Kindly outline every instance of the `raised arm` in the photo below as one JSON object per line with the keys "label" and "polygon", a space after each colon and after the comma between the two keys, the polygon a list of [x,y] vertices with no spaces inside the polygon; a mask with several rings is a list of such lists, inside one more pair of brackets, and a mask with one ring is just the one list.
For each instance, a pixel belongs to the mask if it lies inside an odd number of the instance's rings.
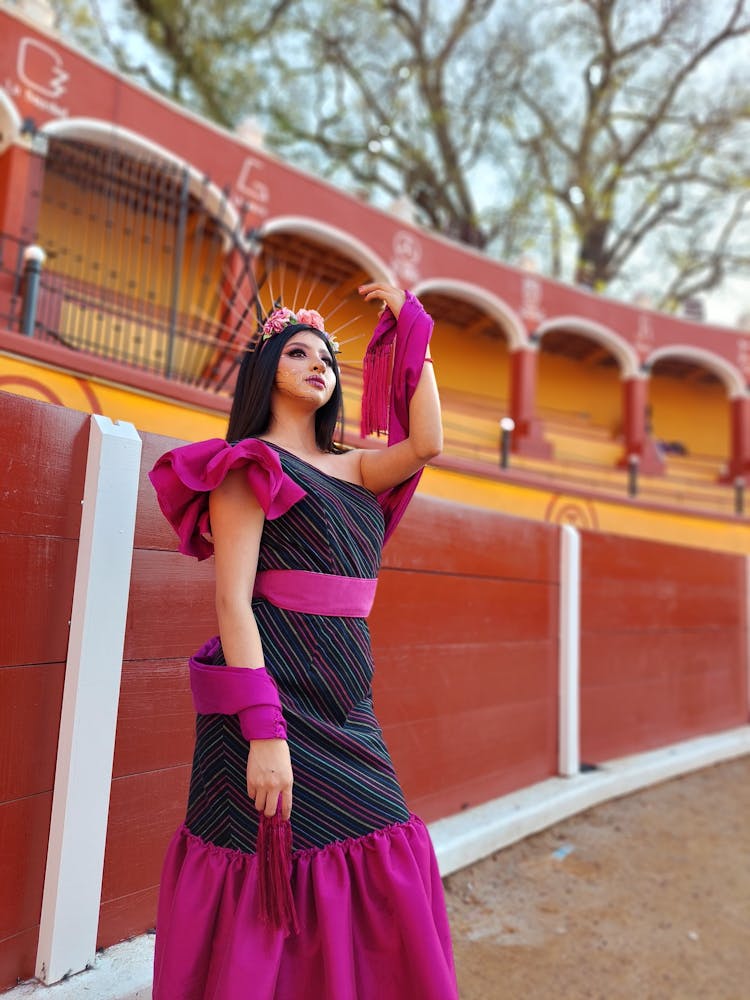
{"label": "raised arm", "polygon": [[[226,663],[232,666],[254,669],[264,666],[263,647],[251,605],[251,596],[256,575],[260,543],[264,522],[264,514],[242,471],[229,472],[224,481],[210,494],[209,507],[215,557],[216,591],[216,607],[221,641]],[[252,739],[247,768],[247,789],[257,809],[273,817],[281,796],[283,819],[289,819],[292,806],[292,770],[288,745],[284,739],[259,740]]]}
{"label": "raised arm", "polygon": [[[423,467],[442,450],[443,440],[440,405],[433,367],[428,360],[423,369],[409,407],[409,434],[405,440],[382,450],[364,449],[360,451],[360,471],[363,484],[374,493],[381,493],[403,482]],[[383,283],[370,283],[360,287],[360,293],[366,301],[382,300],[398,320],[406,295],[402,290]],[[428,348],[426,358],[430,357]]]}

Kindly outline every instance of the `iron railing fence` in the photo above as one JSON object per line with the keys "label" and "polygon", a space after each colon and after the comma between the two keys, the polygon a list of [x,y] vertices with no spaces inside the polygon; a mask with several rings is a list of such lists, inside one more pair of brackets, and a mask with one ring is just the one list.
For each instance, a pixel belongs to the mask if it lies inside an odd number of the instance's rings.
{"label": "iron railing fence", "polygon": [[[287,279],[297,292],[308,281],[318,282],[316,305],[323,299],[336,313],[339,299],[368,276],[347,260],[304,241],[258,240],[252,232],[244,233],[241,216],[222,190],[179,164],[139,158],[130,152],[70,139],[48,137],[41,182],[35,180],[25,193],[28,217],[37,220],[33,243],[44,251],[44,261],[37,275],[32,324],[23,332],[35,338],[57,343],[80,355],[79,364],[85,369],[85,355],[92,355],[224,395],[231,390],[242,353],[254,340],[259,314],[271,304]],[[0,234],[0,320],[10,329],[20,331],[29,314],[24,253],[29,249],[13,234]],[[351,387],[359,384],[359,366],[342,364],[342,378]]]}
{"label": "iron railing fence", "polygon": [[[77,141],[52,138],[46,151],[43,182],[25,193],[31,203],[29,214],[38,220],[35,241],[45,253],[38,289],[38,304],[32,336],[174,380],[223,393],[256,325],[257,288],[253,256],[235,211],[208,178],[198,181],[182,166],[136,159],[131,155]],[[21,323],[24,282],[23,246],[15,236],[0,233],[0,316],[12,330]]]}

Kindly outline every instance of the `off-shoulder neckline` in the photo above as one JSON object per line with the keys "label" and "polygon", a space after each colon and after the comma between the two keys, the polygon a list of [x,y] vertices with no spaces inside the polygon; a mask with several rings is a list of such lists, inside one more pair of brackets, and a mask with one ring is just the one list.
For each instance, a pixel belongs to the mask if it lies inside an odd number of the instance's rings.
{"label": "off-shoulder neckline", "polygon": [[375,494],[362,484],[358,484],[354,482],[333,475],[324,471],[314,464],[302,458],[295,453],[273,442],[260,438],[252,438],[255,440],[294,458],[303,465],[313,470],[328,479],[364,492],[373,498]]}

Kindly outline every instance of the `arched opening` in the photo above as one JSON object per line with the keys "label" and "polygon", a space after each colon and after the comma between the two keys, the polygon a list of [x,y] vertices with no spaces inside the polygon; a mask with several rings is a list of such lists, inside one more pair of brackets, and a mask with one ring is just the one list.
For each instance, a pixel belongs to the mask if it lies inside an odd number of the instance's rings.
{"label": "arched opening", "polygon": [[277,301],[294,310],[301,308],[315,309],[323,315],[328,330],[336,336],[341,348],[338,358],[344,394],[346,431],[358,434],[361,397],[362,362],[367,345],[378,318],[377,305],[363,301],[358,292],[359,285],[374,280],[392,281],[387,267],[365,245],[338,230],[305,218],[288,218],[274,221],[258,232],[259,248],[254,268],[257,293],[263,313],[267,314]]}
{"label": "arched opening", "polygon": [[223,285],[228,253],[239,241],[237,214],[217,187],[188,165],[133,134],[94,122],[49,125],[43,182],[38,195],[36,240],[46,252],[37,325],[43,336],[69,347],[198,386],[211,386],[216,343],[225,339],[226,306]]}
{"label": "arched opening", "polygon": [[544,424],[545,434],[553,445],[556,459],[589,462],[605,466],[614,466],[620,457],[623,426],[622,403],[622,378],[637,371],[635,354],[626,342],[611,331],[572,317],[548,323],[538,330],[539,347],[537,411]]}
{"label": "arched opening", "polygon": [[695,349],[675,347],[658,350],[648,359],[647,366],[650,372],[649,393],[649,418],[652,435],[666,463],[667,470],[674,475],[682,474],[712,482],[724,472],[731,452],[731,432],[728,394],[741,392],[743,387],[741,375],[722,358]]}
{"label": "arched opening", "polygon": [[508,330],[509,322],[499,308],[489,311],[487,302],[480,300],[468,290],[458,295],[449,281],[444,284],[436,280],[418,291],[420,300],[435,321],[431,350],[439,377],[446,453],[497,464],[499,439],[498,421],[510,412],[511,355],[508,340],[518,332]]}

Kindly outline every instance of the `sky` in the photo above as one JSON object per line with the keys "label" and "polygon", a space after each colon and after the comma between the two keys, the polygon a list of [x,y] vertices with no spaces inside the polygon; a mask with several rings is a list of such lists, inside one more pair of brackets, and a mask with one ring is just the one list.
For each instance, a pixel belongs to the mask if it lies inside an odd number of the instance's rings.
{"label": "sky", "polygon": [[[737,277],[725,281],[721,289],[703,293],[700,297],[704,304],[706,321],[731,326],[735,325],[742,314],[750,312],[750,277],[744,278]],[[121,27],[124,19],[125,25],[132,25],[132,16],[123,18],[124,0],[97,0],[98,6],[110,29],[113,37],[118,41],[126,41],[128,49],[135,60],[147,59],[153,70],[158,70],[158,61],[154,59],[154,53],[136,30]],[[728,0],[717,0],[717,7],[723,6]],[[492,186],[497,182],[493,175]]]}

